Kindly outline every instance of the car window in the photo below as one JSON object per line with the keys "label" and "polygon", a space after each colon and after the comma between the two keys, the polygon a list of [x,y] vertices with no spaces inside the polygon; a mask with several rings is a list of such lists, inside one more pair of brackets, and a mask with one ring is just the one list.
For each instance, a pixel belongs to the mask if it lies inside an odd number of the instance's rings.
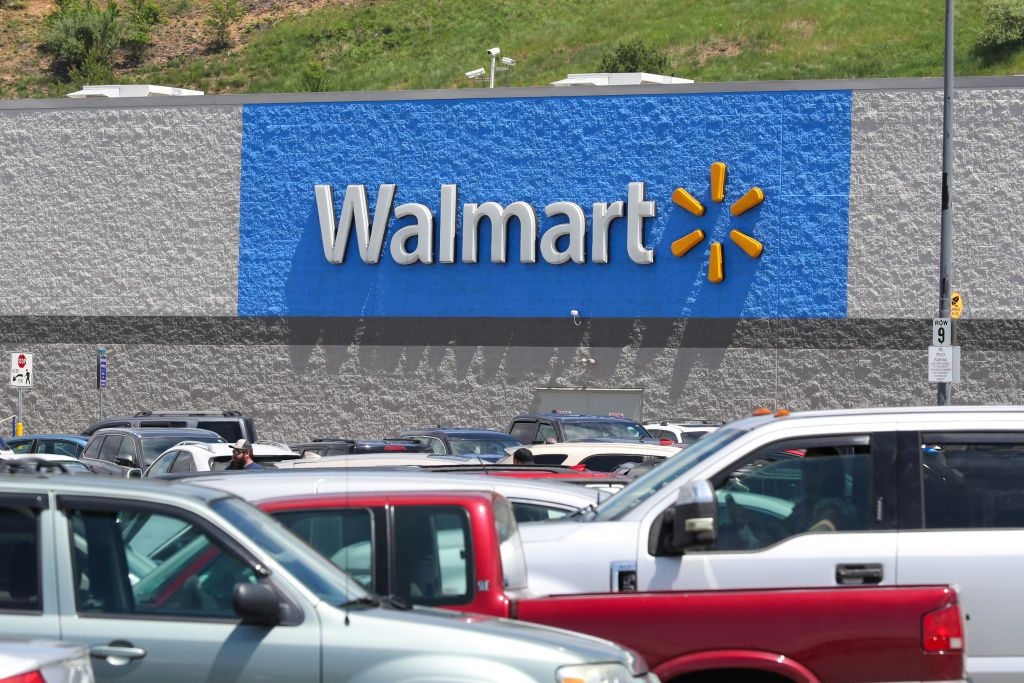
{"label": "car window", "polygon": [[557,436],[556,431],[553,425],[546,423],[539,423],[537,434],[535,441],[543,443],[553,443],[557,442]]}
{"label": "car window", "polygon": [[553,507],[535,503],[528,503],[512,501],[512,506],[517,523],[537,522],[560,519],[571,513],[573,510],[559,507]]}
{"label": "car window", "polygon": [[138,464],[137,451],[134,440],[130,437],[124,437],[118,450],[117,457],[128,457],[133,464]]}
{"label": "car window", "polygon": [[195,471],[193,455],[187,451],[180,451],[169,470],[171,473],[184,472]]}
{"label": "car window", "polygon": [[430,605],[458,604],[471,601],[473,574],[469,521],[466,510],[458,506],[397,506],[394,512],[395,538],[394,593],[412,603]]}
{"label": "car window", "polygon": [[561,465],[567,458],[567,454],[535,454],[533,457],[533,463],[539,465]]}
{"label": "car window", "polygon": [[537,431],[537,423],[534,421],[515,421],[511,429],[510,433],[512,437],[525,444],[530,444],[534,443],[535,438]]}
{"label": "car window", "polygon": [[107,510],[69,510],[75,544],[74,579],[77,590],[77,611],[82,614],[189,618],[237,619],[232,604],[233,589],[237,583],[257,581],[253,570],[217,544],[202,530],[185,519],[146,511],[115,509]]}
{"label": "car window", "polygon": [[159,457],[150,467],[147,471],[147,477],[156,476],[166,474],[173,463],[179,451],[170,451]]}
{"label": "car window", "polygon": [[602,472],[610,472],[623,463],[628,462],[642,462],[645,457],[641,455],[623,454],[595,454],[585,458],[580,462],[587,470]]}
{"label": "car window", "polygon": [[198,421],[196,426],[201,429],[205,429],[216,432],[227,441],[232,443],[240,439],[244,438],[240,423],[234,420],[222,420],[218,421]]}
{"label": "car window", "polygon": [[370,508],[317,508],[306,510],[276,512],[272,515],[292,532],[369,590],[375,590],[373,564],[374,532]]}
{"label": "car window", "polygon": [[144,461],[147,465],[162,453],[179,443],[186,440],[207,443],[221,442],[219,435],[215,436],[211,435],[201,435],[197,436],[189,435],[187,436],[173,436],[147,437],[142,439],[143,457]]}
{"label": "car window", "polygon": [[93,439],[88,443],[82,457],[96,459],[99,457],[99,451],[104,437],[100,436]]}
{"label": "car window", "polygon": [[507,455],[505,448],[522,446],[522,444],[510,437],[506,439],[488,438],[469,438],[449,437],[453,455]]}
{"label": "car window", "polygon": [[582,420],[562,423],[566,440],[615,438],[636,439],[649,437],[649,433],[639,424],[626,421],[614,420]]}
{"label": "car window", "polygon": [[1024,500],[1020,494],[1024,484],[1024,443],[1002,435],[961,435],[945,436],[939,440],[925,433],[922,440],[921,457],[924,497],[924,527],[930,529],[1024,528]]}
{"label": "car window", "polygon": [[40,588],[39,541],[39,522],[37,510],[19,506],[0,505],[0,611],[41,611]]}
{"label": "car window", "polygon": [[18,443],[8,444],[11,451],[12,451],[16,454],[27,454],[31,452],[33,440],[26,440]]}
{"label": "car window", "polygon": [[326,449],[325,456],[347,455],[351,453],[351,447],[333,447]]}
{"label": "car window", "polygon": [[665,439],[669,440],[673,442],[678,442],[675,434],[669,431],[665,430],[648,428],[649,432],[653,438],[661,440],[661,439]]}
{"label": "car window", "polygon": [[81,453],[82,447],[78,444],[69,441],[56,439],[37,439],[37,445],[36,452],[61,455],[76,457]]}
{"label": "car window", "polygon": [[99,453],[99,458],[104,461],[113,462],[120,448],[123,437],[115,434],[113,435],[106,435]]}
{"label": "car window", "polygon": [[739,466],[724,473],[716,487],[719,521],[718,540],[709,548],[716,550],[756,550],[802,533],[861,531],[870,529],[870,471],[871,451],[868,436],[827,438],[816,437],[803,441],[797,439],[776,444],[762,450]]}

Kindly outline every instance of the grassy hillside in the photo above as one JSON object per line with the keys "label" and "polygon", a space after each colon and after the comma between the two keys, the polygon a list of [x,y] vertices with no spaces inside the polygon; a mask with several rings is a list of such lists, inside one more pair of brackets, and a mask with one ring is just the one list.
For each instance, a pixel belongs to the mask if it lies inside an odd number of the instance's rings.
{"label": "grassy hillside", "polygon": [[[401,89],[474,87],[462,73],[485,64],[484,49],[496,45],[519,61],[507,80],[513,86],[546,84],[571,72],[596,71],[602,56],[618,41],[639,34],[667,53],[674,74],[702,81],[920,76],[942,75],[944,1],[938,0],[629,0],[248,0],[233,49],[213,54],[204,47],[204,0],[159,0],[164,21],[155,28],[156,43],[141,66],[117,69],[120,82],[154,83],[202,89],[210,93],[303,91],[310,88],[309,74],[322,67],[321,84],[327,90]],[[69,89],[46,71],[46,58],[37,50],[46,6],[53,0],[25,0],[21,9],[0,9],[0,97],[60,96]],[[981,0],[957,0],[957,73],[963,75],[1024,73],[1024,49],[983,56],[975,47],[982,25]]]}

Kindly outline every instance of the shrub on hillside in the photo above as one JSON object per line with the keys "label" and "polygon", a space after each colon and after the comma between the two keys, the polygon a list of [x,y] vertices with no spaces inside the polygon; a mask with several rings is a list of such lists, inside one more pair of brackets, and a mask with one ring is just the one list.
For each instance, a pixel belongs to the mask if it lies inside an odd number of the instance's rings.
{"label": "shrub on hillside", "polygon": [[217,50],[230,46],[231,42],[230,32],[232,25],[244,16],[244,9],[238,0],[210,0],[206,24],[209,29],[210,42],[211,48]]}
{"label": "shrub on hillside", "polygon": [[151,0],[127,0],[124,20],[122,44],[126,51],[128,60],[133,63],[139,63],[152,42],[151,33],[153,27],[160,22],[160,8]]}
{"label": "shrub on hillside", "polygon": [[57,9],[46,17],[43,49],[50,54],[54,71],[61,76],[69,76],[73,70],[80,75],[87,74],[94,75],[112,73],[115,52],[119,48],[123,30],[119,17],[119,10],[115,0],[109,0],[102,8],[92,0],[58,0]]}
{"label": "shrub on hillside", "polygon": [[323,92],[327,90],[327,72],[324,66],[318,61],[310,60],[304,67],[301,76],[302,89],[306,92]]}
{"label": "shrub on hillside", "polygon": [[638,36],[632,39],[620,42],[603,56],[598,70],[602,72],[617,73],[644,72],[667,75],[670,67],[668,57],[661,51],[655,47],[646,43],[643,38]]}
{"label": "shrub on hillside", "polygon": [[1024,0],[984,0],[982,10],[984,22],[982,31],[978,39],[978,47],[984,50],[997,50],[1024,44]]}

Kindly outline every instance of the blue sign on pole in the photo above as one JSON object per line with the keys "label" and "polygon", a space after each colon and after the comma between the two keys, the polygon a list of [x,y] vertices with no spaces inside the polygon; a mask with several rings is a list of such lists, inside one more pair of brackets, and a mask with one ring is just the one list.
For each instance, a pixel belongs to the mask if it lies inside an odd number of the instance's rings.
{"label": "blue sign on pole", "polygon": [[104,352],[101,350],[97,356],[97,386],[99,389],[103,389],[107,387],[107,358]]}

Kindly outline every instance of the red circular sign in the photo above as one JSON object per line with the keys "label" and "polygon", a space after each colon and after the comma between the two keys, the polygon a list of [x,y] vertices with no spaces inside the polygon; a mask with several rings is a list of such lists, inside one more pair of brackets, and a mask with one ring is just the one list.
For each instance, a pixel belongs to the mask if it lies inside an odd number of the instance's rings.
{"label": "red circular sign", "polygon": [[21,353],[18,357],[17,362],[19,368],[23,368],[26,366],[27,360],[25,355]]}

